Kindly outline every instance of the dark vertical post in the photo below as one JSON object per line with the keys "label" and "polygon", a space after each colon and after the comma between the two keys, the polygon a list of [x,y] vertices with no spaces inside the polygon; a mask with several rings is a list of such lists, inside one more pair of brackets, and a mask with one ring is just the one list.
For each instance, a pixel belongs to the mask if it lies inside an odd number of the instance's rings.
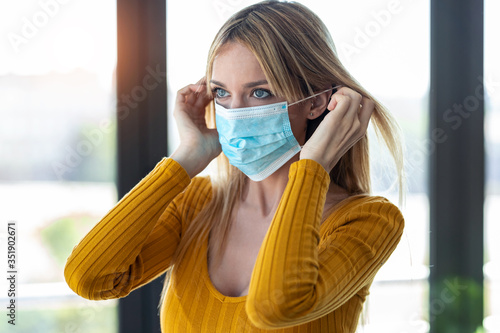
{"label": "dark vertical post", "polygon": [[[162,0],[117,0],[117,15],[118,35],[117,84],[118,180],[118,191],[121,198],[148,173],[162,157],[167,155],[167,129],[166,58],[166,2]],[[162,287],[162,278],[157,280],[135,291],[125,298],[119,301],[119,333],[143,333],[160,332],[160,327],[157,307]]]}
{"label": "dark vertical post", "polygon": [[430,115],[430,237],[430,289],[429,318],[432,333],[472,333],[482,325],[483,315],[483,212],[484,190],[484,129],[483,42],[483,0],[431,0],[431,58]]}

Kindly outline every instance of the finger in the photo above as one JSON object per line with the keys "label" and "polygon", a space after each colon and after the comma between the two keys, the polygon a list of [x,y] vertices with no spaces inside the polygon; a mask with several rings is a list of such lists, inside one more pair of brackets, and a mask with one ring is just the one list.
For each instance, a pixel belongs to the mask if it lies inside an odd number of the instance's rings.
{"label": "finger", "polygon": [[213,95],[212,94],[207,92],[207,88],[206,84],[203,83],[198,86],[198,88],[195,93],[195,98],[196,96],[195,102],[195,106],[198,107],[203,107],[203,108],[213,99]]}
{"label": "finger", "polygon": [[193,100],[192,100],[196,108],[197,107],[205,107],[208,103],[210,101],[213,99],[213,96],[207,92],[206,77],[204,76],[200,79],[199,79],[197,83],[192,87],[194,95],[193,96]]}
{"label": "finger", "polygon": [[207,104],[211,97],[206,93],[206,84],[190,84],[179,90],[177,94],[176,100],[176,104],[188,104],[193,105],[197,107],[202,107]]}
{"label": "finger", "polygon": [[195,107],[199,107],[197,104],[199,100],[200,96],[201,98],[203,94],[206,94],[206,86],[203,84],[197,84],[199,83],[190,85],[191,92],[187,97],[187,101],[190,105],[194,105]]}
{"label": "finger", "polygon": [[183,97],[184,99],[190,96],[197,91],[201,90],[200,89],[199,84],[190,84],[186,86],[177,91],[177,97]]}
{"label": "finger", "polygon": [[190,86],[192,85],[188,85],[184,87],[177,91],[176,99],[175,103],[178,104],[182,104],[186,103],[186,100],[189,95],[190,93],[191,95],[191,90]]}
{"label": "finger", "polygon": [[361,107],[359,113],[359,118],[362,125],[365,129],[368,127],[369,121],[375,109],[375,102],[365,97],[364,96],[361,102]]}
{"label": "finger", "polygon": [[194,85],[196,88],[194,92],[195,94],[206,93],[206,81],[204,77],[203,77]]}
{"label": "finger", "polygon": [[339,120],[344,118],[347,114],[351,105],[351,96],[347,95],[339,94],[335,93],[331,98],[329,103],[327,107],[328,110],[333,111],[334,111],[335,117],[339,119]]}
{"label": "finger", "polygon": [[192,84],[190,84],[182,88],[177,91],[177,96],[185,96],[191,93],[191,88]]}
{"label": "finger", "polygon": [[349,108],[351,112],[356,112],[356,114],[359,110],[359,107],[362,103],[363,96],[359,93],[347,87],[342,87],[338,92],[343,95],[349,96],[351,98],[352,106],[351,104]]}
{"label": "finger", "polygon": [[206,91],[206,86],[207,82],[206,80],[206,76],[204,76],[200,78],[194,86],[197,86],[195,92],[196,93],[205,93]]}

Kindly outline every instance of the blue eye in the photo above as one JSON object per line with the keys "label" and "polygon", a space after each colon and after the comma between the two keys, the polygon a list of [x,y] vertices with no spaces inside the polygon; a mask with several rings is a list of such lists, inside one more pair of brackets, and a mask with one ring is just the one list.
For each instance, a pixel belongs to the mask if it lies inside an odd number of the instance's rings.
{"label": "blue eye", "polygon": [[223,98],[228,96],[230,94],[227,91],[221,88],[216,88],[212,90],[215,94],[215,97],[218,98]]}
{"label": "blue eye", "polygon": [[254,97],[261,99],[266,98],[271,96],[271,94],[268,90],[262,89],[255,89],[253,93]]}

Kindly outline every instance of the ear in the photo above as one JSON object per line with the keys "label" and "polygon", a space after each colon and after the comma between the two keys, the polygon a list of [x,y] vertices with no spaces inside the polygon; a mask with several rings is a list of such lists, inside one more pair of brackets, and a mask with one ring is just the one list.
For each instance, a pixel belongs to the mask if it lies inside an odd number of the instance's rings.
{"label": "ear", "polygon": [[312,97],[312,101],[310,105],[310,109],[308,111],[307,116],[306,114],[307,119],[311,120],[316,119],[322,115],[325,111],[329,102],[332,93],[331,91],[327,91],[313,98]]}

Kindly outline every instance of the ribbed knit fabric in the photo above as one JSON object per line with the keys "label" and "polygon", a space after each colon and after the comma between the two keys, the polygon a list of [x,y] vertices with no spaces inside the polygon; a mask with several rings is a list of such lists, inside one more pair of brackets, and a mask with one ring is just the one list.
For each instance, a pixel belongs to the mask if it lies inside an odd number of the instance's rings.
{"label": "ribbed knit fabric", "polygon": [[[355,332],[361,310],[374,276],[396,247],[402,235],[404,220],[398,208],[382,197],[357,196],[344,200],[325,222],[320,224],[330,177],[320,164],[311,160],[300,160],[290,166],[289,181],[259,252],[252,275],[248,295],[240,297],[228,297],[221,294],[210,282],[207,265],[207,242],[201,243],[201,250],[190,249],[177,275],[173,276],[161,309],[162,332],[290,332]],[[65,277],[68,284],[75,292],[83,297],[96,300],[123,297],[135,289],[149,282],[167,270],[183,231],[211,198],[211,185],[209,177],[197,177],[192,180],[175,160],[164,158],[155,169],[128,193],[85,237],[74,249],[66,264]]]}

